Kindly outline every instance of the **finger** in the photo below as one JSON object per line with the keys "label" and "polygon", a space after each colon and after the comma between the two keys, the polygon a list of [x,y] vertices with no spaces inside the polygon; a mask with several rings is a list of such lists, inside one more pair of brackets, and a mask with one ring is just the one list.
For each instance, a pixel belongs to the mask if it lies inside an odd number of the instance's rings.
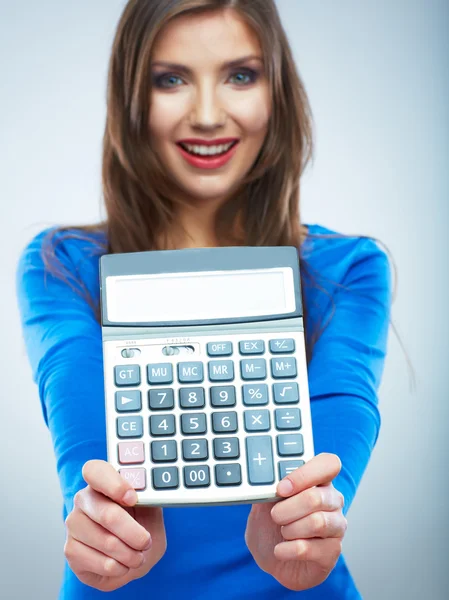
{"label": "finger", "polygon": [[114,559],[129,568],[136,569],[140,567],[144,561],[144,554],[131,548],[120,539],[89,518],[83,511],[75,508],[71,515],[71,519],[67,518],[67,528],[72,538]]}
{"label": "finger", "polygon": [[77,493],[74,500],[75,507],[84,512],[91,520],[96,522],[109,532],[119,538],[126,544],[132,548],[140,551],[148,549],[151,542],[151,536],[147,530],[141,525],[128,513],[126,509],[120,506],[102,494],[88,487],[88,488]]}
{"label": "finger", "polygon": [[108,463],[102,460],[90,460],[84,464],[82,471],[82,475],[85,481],[95,490],[110,498],[116,502],[130,506],[134,505],[137,501],[137,494],[133,487]]}
{"label": "finger", "polygon": [[329,453],[321,453],[287,475],[277,486],[277,494],[281,496],[290,496],[309,488],[331,482],[337,476],[341,469],[342,465],[341,461],[337,455]]}
{"label": "finger", "polygon": [[343,537],[347,528],[347,521],[341,512],[336,511],[330,512],[324,511],[320,511],[311,514],[301,519],[281,527],[281,534],[286,541],[302,538],[314,538]]}
{"label": "finger", "polygon": [[128,573],[130,569],[114,559],[105,555],[75,539],[70,536],[65,545],[64,551],[65,555],[68,560],[72,570],[82,572],[88,572],[107,577],[119,577]]}
{"label": "finger", "polygon": [[325,486],[313,487],[291,497],[282,500],[276,503],[271,511],[271,516],[274,522],[278,525],[285,525],[303,518],[310,514],[320,511],[333,511],[341,509],[344,503],[343,495],[330,484]]}
{"label": "finger", "polygon": [[327,538],[325,539],[298,540],[282,542],[276,545],[274,549],[275,556],[278,560],[285,561],[293,560],[310,561],[314,562],[325,568],[334,567],[341,553],[342,545],[341,538]]}

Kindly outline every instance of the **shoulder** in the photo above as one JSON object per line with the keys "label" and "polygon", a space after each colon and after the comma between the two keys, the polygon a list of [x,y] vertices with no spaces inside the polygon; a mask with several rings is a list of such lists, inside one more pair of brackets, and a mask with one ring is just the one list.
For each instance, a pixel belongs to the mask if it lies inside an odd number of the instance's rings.
{"label": "shoulder", "polygon": [[302,255],[306,263],[321,276],[329,278],[341,284],[348,279],[353,279],[355,274],[373,274],[379,277],[390,278],[390,263],[387,253],[375,239],[358,235],[343,233],[318,224],[308,225],[309,233],[303,248]]}
{"label": "shoulder", "polygon": [[40,261],[46,255],[47,257],[56,256],[61,262],[69,264],[75,264],[80,260],[95,255],[101,255],[105,250],[105,236],[101,233],[86,232],[77,228],[61,228],[57,226],[52,226],[41,231],[32,237],[23,248],[19,257],[19,263]]}
{"label": "shoulder", "polygon": [[99,257],[106,252],[105,235],[99,232],[89,232],[76,228],[62,228],[55,226],[44,229],[32,237],[22,249],[19,255],[16,267],[16,280],[19,288],[27,287],[27,281],[34,286],[41,281],[46,282],[54,280],[53,275],[59,275],[73,283],[80,282],[85,286],[95,288],[96,280],[98,276]]}

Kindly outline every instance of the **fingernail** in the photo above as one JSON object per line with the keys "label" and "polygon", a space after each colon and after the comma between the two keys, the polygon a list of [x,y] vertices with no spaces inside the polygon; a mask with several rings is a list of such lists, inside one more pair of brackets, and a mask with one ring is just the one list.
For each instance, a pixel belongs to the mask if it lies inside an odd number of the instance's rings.
{"label": "fingernail", "polygon": [[279,494],[286,495],[288,495],[294,490],[292,482],[288,479],[283,479],[279,484],[277,489]]}
{"label": "fingernail", "polygon": [[137,501],[137,495],[134,489],[128,490],[123,497],[123,502],[130,505],[134,505]]}
{"label": "fingernail", "polygon": [[143,548],[144,551],[150,549],[152,545],[152,540],[151,536],[150,536],[146,544]]}

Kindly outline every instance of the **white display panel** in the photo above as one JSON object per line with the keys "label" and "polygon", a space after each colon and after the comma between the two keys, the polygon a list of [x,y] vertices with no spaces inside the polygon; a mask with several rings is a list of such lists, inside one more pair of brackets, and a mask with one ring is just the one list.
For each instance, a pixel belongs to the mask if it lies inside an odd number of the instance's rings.
{"label": "white display panel", "polygon": [[111,322],[129,323],[185,321],[286,314],[296,311],[293,271],[290,267],[269,269],[180,273],[148,275],[111,276],[106,278],[107,319]]}

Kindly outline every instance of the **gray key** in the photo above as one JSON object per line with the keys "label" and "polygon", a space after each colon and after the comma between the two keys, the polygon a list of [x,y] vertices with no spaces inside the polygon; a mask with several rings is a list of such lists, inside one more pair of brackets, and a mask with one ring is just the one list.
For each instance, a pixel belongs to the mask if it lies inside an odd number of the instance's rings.
{"label": "gray key", "polygon": [[161,467],[153,468],[152,473],[153,488],[158,489],[162,489],[177,488],[179,485],[179,481],[178,468],[174,466],[168,467]]}
{"label": "gray key", "polygon": [[115,379],[115,385],[119,387],[126,386],[131,386],[140,385],[140,369],[139,365],[119,365],[114,367]]}
{"label": "gray key", "polygon": [[153,462],[172,462],[177,460],[177,445],[175,440],[164,440],[162,441],[157,441],[151,442],[151,454]]}
{"label": "gray key", "polygon": [[125,412],[140,411],[142,407],[141,396],[141,392],[137,390],[131,390],[127,391],[120,391],[115,393],[115,397],[116,409],[119,412]]}
{"label": "gray key", "polygon": [[153,436],[165,436],[174,435],[176,431],[175,422],[175,418],[173,414],[163,414],[161,415],[154,415],[150,416],[150,434]]}
{"label": "gray key", "polygon": [[244,359],[240,361],[241,375],[242,379],[247,380],[266,379],[266,361],[262,358],[258,359]]}
{"label": "gray key", "polygon": [[182,388],[179,390],[180,400],[180,406],[187,409],[192,408],[203,408],[205,405],[205,396],[204,389],[199,387],[194,388],[190,387],[188,388]]}
{"label": "gray key", "polygon": [[182,442],[182,448],[183,456],[184,460],[188,460],[192,461],[199,460],[204,460],[208,459],[208,445],[206,439],[184,439]]}
{"label": "gray key", "polygon": [[238,428],[237,423],[237,412],[213,412],[212,415],[212,428],[215,433],[219,433],[236,432]]}
{"label": "gray key", "polygon": [[271,484],[275,481],[272,447],[272,441],[271,436],[254,436],[246,437],[247,462],[249,483],[252,485]]}
{"label": "gray key", "polygon": [[271,370],[273,378],[291,378],[296,377],[297,373],[296,362],[296,358],[294,357],[280,358],[276,357],[271,359]]}
{"label": "gray key", "polygon": [[281,338],[275,339],[270,340],[269,345],[270,352],[274,354],[277,353],[290,353],[295,351],[295,343],[294,339],[290,338]]}
{"label": "gray key", "polygon": [[234,378],[234,364],[232,360],[215,360],[208,363],[209,380],[213,382],[226,381],[232,381]]}
{"label": "gray key", "polygon": [[140,416],[131,416],[127,417],[121,417],[117,418],[117,436],[120,438],[135,438],[142,437],[143,433],[143,418]]}
{"label": "gray key", "polygon": [[234,386],[213,386],[210,388],[211,404],[213,407],[230,406],[235,406],[236,402],[236,391]]}
{"label": "gray key", "polygon": [[160,388],[158,389],[154,389],[149,391],[149,408],[152,410],[166,410],[174,408],[174,393],[172,388]]}
{"label": "gray key", "polygon": [[279,478],[282,479],[287,475],[301,466],[305,464],[303,460],[293,460],[291,461],[280,461],[279,464]]}
{"label": "gray key", "polygon": [[265,344],[263,340],[250,340],[246,341],[240,341],[239,346],[239,350],[241,355],[258,354],[263,354],[265,351]]}
{"label": "gray key", "polygon": [[149,384],[159,384],[166,383],[170,384],[173,383],[173,369],[171,363],[157,363],[147,365],[147,378]]}
{"label": "gray key", "polygon": [[267,384],[255,384],[247,384],[243,385],[243,404],[248,406],[257,405],[264,405],[268,404],[268,388]]}
{"label": "gray key", "polygon": [[210,484],[210,471],[208,465],[196,465],[192,466],[187,466],[183,468],[184,474],[184,480],[185,486],[189,488],[194,487],[208,487]]}
{"label": "gray key", "polygon": [[188,435],[195,434],[197,435],[206,433],[207,429],[206,417],[205,413],[186,413],[181,415],[181,427],[182,433]]}
{"label": "gray key", "polygon": [[241,468],[240,464],[236,463],[230,464],[220,464],[215,466],[215,473],[216,483],[218,486],[239,485],[242,483],[241,472]]}
{"label": "gray key", "polygon": [[186,362],[178,363],[178,379],[180,383],[200,383],[204,380],[203,369],[203,363],[199,361],[194,361],[190,362]]}
{"label": "gray key", "polygon": [[275,409],[275,418],[276,428],[279,430],[284,430],[301,429],[301,416],[299,408],[284,408],[282,409]]}
{"label": "gray key", "polygon": [[244,411],[244,418],[245,430],[249,432],[260,431],[268,431],[270,428],[270,418],[269,411],[265,409],[260,410],[248,410]]}
{"label": "gray key", "polygon": [[278,454],[281,456],[300,456],[304,453],[303,442],[303,438],[302,434],[283,434],[277,436],[277,440]]}
{"label": "gray key", "polygon": [[277,404],[295,404],[299,402],[299,388],[297,382],[285,382],[281,383],[277,383],[273,384],[273,390],[274,402]]}
{"label": "gray key", "polygon": [[233,350],[232,346],[232,342],[228,341],[224,342],[209,342],[207,345],[207,352],[209,356],[228,356],[232,355]]}
{"label": "gray key", "polygon": [[213,441],[214,455],[216,459],[225,459],[240,458],[239,441],[237,437],[231,437],[229,438],[215,438]]}

